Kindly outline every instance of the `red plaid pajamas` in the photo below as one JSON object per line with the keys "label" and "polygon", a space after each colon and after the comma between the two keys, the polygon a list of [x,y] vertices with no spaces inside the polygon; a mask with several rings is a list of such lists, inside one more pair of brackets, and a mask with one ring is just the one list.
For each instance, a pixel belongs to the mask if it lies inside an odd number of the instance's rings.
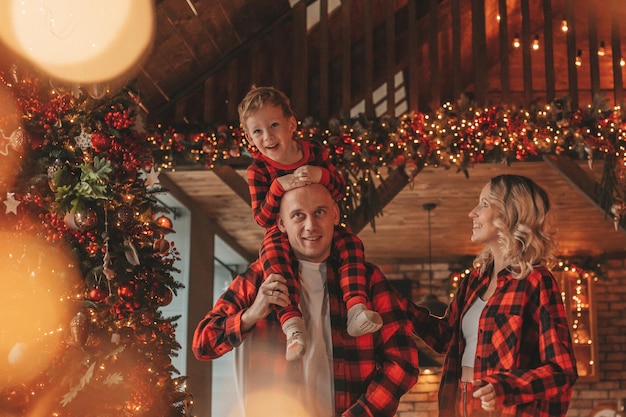
{"label": "red plaid pajamas", "polygon": [[[280,322],[284,323],[287,319],[302,315],[297,307],[299,301],[299,288],[291,267],[290,246],[286,235],[281,232],[276,225],[276,218],[279,212],[281,198],[285,191],[276,178],[291,173],[300,166],[305,165],[320,166],[323,171],[321,183],[329,189],[335,201],[341,201],[345,187],[345,180],[330,162],[324,149],[316,142],[305,140],[299,140],[304,157],[297,164],[287,165],[278,164],[260,153],[255,153],[255,158],[247,171],[254,218],[260,226],[267,228],[259,255],[263,268],[265,280],[272,273],[283,275],[287,282],[291,304],[285,307],[276,307]],[[340,256],[340,280],[345,302],[349,308],[358,303],[367,304],[363,243],[357,236],[344,227],[337,226],[332,240]]]}

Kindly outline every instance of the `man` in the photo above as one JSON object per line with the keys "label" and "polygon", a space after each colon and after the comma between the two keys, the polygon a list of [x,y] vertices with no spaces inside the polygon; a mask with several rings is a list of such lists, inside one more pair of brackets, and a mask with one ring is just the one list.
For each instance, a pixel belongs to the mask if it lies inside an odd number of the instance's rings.
{"label": "man", "polygon": [[[308,345],[302,361],[286,362],[283,351],[285,340],[271,305],[285,306],[289,301],[285,281],[280,275],[273,275],[264,281],[259,261],[252,263],[247,271],[236,278],[197,327],[193,338],[193,352],[199,360],[212,360],[238,346],[240,370],[244,379],[242,388],[247,415],[325,417],[340,416],[394,416],[401,396],[416,383],[418,372],[418,352],[412,336],[412,328],[405,312],[407,301],[395,292],[380,270],[367,263],[368,296],[373,308],[381,314],[384,324],[380,331],[356,337],[349,336],[346,330],[347,312],[342,297],[337,270],[338,255],[331,252],[334,226],[339,223],[339,210],[328,190],[320,184],[312,184],[287,191],[282,198],[278,223],[280,230],[287,235],[295,259],[294,271],[298,270],[301,295],[300,307],[307,324]],[[258,401],[259,396],[270,402]]]}

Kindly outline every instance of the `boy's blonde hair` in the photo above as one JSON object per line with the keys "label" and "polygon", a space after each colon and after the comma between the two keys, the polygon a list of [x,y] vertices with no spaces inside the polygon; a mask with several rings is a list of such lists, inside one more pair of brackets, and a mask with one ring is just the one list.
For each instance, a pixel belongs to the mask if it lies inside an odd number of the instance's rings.
{"label": "boy's blonde hair", "polygon": [[273,87],[258,87],[253,85],[246,95],[239,104],[238,109],[239,116],[241,127],[248,133],[246,129],[246,121],[251,115],[268,104],[280,107],[287,118],[295,116],[288,98],[283,92]]}

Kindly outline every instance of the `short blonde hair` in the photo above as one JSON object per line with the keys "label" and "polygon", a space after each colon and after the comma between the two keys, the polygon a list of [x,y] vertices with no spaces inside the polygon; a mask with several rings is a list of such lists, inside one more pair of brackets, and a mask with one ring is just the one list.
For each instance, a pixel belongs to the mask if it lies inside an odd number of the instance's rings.
{"label": "short blonde hair", "polygon": [[289,98],[281,91],[273,87],[258,87],[253,85],[238,106],[238,110],[241,127],[247,132],[245,124],[248,118],[254,113],[268,104],[276,106],[281,108],[285,117],[295,117],[293,110],[292,110]]}

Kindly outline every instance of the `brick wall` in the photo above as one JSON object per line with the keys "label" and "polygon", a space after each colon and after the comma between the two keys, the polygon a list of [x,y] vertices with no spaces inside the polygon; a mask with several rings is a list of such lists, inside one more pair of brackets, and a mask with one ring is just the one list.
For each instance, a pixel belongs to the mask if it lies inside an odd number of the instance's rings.
{"label": "brick wall", "polygon": [[[575,384],[572,401],[567,417],[588,417],[593,409],[603,403],[615,404],[618,398],[626,398],[626,260],[613,260],[607,262],[607,271],[601,280],[594,283],[594,300],[597,322],[597,364],[598,376],[596,380],[587,381],[581,379]],[[396,417],[437,417],[437,394],[440,378],[439,372],[428,374],[423,370],[416,385],[402,399]],[[416,302],[424,295],[428,293],[428,265],[411,263],[379,265],[390,279],[403,281],[416,283],[411,293],[405,294]],[[433,269],[433,289],[441,301],[448,301],[447,295],[450,289],[448,279],[451,270],[458,269],[461,265],[434,264]]]}

